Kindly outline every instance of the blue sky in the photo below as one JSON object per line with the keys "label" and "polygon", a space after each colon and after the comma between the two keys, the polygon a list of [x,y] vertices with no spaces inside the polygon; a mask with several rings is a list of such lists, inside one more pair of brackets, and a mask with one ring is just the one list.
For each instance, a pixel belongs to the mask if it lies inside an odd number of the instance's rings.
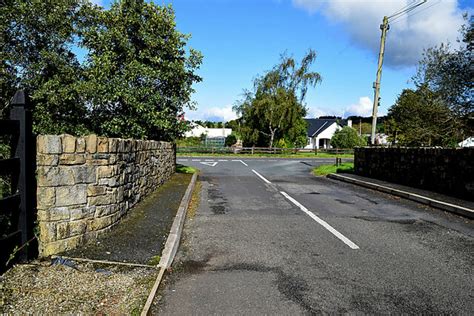
{"label": "blue sky", "polygon": [[[384,15],[390,15],[414,1],[410,0],[335,0],[331,1],[323,0],[154,0],[158,4],[172,4],[175,10],[178,29],[183,33],[192,34],[189,46],[201,51],[205,57],[199,73],[204,81],[196,85],[193,100],[197,102],[197,111],[186,111],[187,118],[220,121],[236,118],[231,108],[241,97],[243,89],[251,88],[253,79],[278,63],[280,54],[286,52],[299,60],[311,47],[319,54],[312,70],[319,72],[323,79],[321,84],[311,89],[306,99],[306,105],[309,110],[309,117],[324,115],[370,115],[380,33],[379,25]],[[385,114],[403,88],[413,87],[410,80],[416,70],[416,63],[423,49],[448,40],[455,43],[458,29],[463,22],[462,13],[466,11],[472,12],[470,1],[442,0],[430,0],[410,15],[403,16],[392,24],[388,36],[385,62],[382,76],[380,113]],[[108,7],[109,1],[100,1],[101,6]]]}

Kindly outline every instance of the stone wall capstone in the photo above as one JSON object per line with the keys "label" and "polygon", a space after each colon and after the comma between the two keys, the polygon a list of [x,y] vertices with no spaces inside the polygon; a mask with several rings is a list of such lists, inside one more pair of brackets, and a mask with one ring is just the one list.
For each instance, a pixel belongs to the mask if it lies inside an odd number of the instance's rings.
{"label": "stone wall capstone", "polygon": [[441,148],[377,148],[363,147],[361,148],[355,148],[354,167],[355,173],[359,175],[429,190],[474,201],[474,148],[447,149]]}
{"label": "stone wall capstone", "polygon": [[40,256],[47,256],[76,248],[76,247],[96,238],[113,227],[125,213],[146,196],[171,177],[175,170],[176,153],[172,144],[165,142],[99,137],[92,135],[84,137],[75,137],[68,135],[39,135],[37,139],[37,213],[39,232]]}

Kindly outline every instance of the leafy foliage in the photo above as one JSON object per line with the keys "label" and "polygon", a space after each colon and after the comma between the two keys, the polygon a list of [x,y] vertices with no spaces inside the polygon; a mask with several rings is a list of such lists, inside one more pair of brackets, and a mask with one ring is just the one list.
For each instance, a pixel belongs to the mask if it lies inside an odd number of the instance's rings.
{"label": "leafy foliage", "polygon": [[321,81],[321,77],[318,73],[309,71],[316,58],[316,53],[311,49],[303,58],[299,66],[292,57],[282,56],[280,63],[264,75],[255,79],[253,91],[245,91],[245,98],[234,107],[235,112],[242,115],[242,123],[240,131],[245,146],[267,146],[272,147],[278,140],[282,139],[295,145],[300,146],[306,143],[306,123],[303,118],[306,114],[306,109],[303,104],[308,88],[315,85]]}
{"label": "leafy foliage", "polygon": [[[35,131],[39,133],[59,133],[82,134],[90,132],[111,136],[173,140],[187,128],[186,123],[178,119],[185,106],[193,107],[190,97],[193,91],[192,84],[202,79],[194,73],[203,60],[201,54],[193,49],[186,51],[186,44],[189,37],[176,30],[174,11],[170,6],[163,7],[140,0],[119,0],[112,4],[110,10],[105,10],[85,0],[30,1],[18,0],[8,0],[0,9],[0,25],[4,42],[1,46],[0,79],[1,92],[0,101],[4,103],[11,98],[15,89],[20,87],[28,89],[35,104],[34,117]],[[72,49],[80,45],[87,53],[84,62],[79,61]]]}
{"label": "leafy foliage", "polygon": [[359,136],[356,130],[351,127],[345,126],[340,130],[336,131],[331,139],[331,145],[336,148],[345,148],[343,149],[353,148],[359,146],[366,146],[367,142],[365,138]]}
{"label": "leafy foliage", "polygon": [[82,44],[90,50],[87,60],[85,92],[92,105],[91,119],[96,128],[103,135],[172,140],[184,129],[183,123],[175,118],[182,112],[184,106],[189,104],[192,91],[192,84],[201,80],[194,72],[201,62],[201,54],[191,49],[189,57],[184,54],[187,37],[176,30],[174,13],[171,7],[161,7],[144,1],[130,0],[115,2],[107,12],[98,8],[93,9],[94,23],[87,23],[82,33]]}
{"label": "leafy foliage", "polygon": [[225,146],[228,147],[229,147],[237,143],[237,138],[234,134],[230,134],[232,135],[227,136],[225,140]]}
{"label": "leafy foliage", "polygon": [[393,141],[401,145],[410,146],[444,146],[452,144],[455,137],[453,127],[453,120],[451,111],[446,107],[444,103],[426,84],[415,90],[405,89],[398,98],[394,106],[389,109],[388,118],[386,125],[388,133]]}
{"label": "leafy foliage", "polygon": [[35,131],[45,133],[81,132],[87,129],[84,119],[86,112],[86,106],[80,102],[80,96],[78,90],[78,84],[81,79],[81,68],[76,56],[72,53],[71,46],[74,45],[75,27],[78,17],[80,1],[76,0],[59,0],[54,2],[11,0],[6,2],[1,11],[1,30],[5,41],[1,47],[1,78],[2,92],[1,101],[4,105],[11,99],[16,88],[20,87],[28,90],[32,99],[36,106],[34,113]]}
{"label": "leafy foliage", "polygon": [[201,138],[202,137],[184,137],[186,138],[182,138],[176,139],[176,142],[177,146],[182,147],[198,147],[202,146],[203,142]]}
{"label": "leafy foliage", "polygon": [[454,129],[463,130],[464,134],[470,134],[474,133],[474,108],[473,99],[474,83],[473,79],[474,75],[474,70],[472,67],[474,41],[474,20],[472,16],[466,18],[467,23],[462,28],[460,34],[462,38],[459,48],[454,50],[450,47],[449,43],[430,48],[425,51],[423,58],[420,62],[417,74],[414,78],[415,84],[419,88],[425,85],[450,109],[453,120],[451,123]]}

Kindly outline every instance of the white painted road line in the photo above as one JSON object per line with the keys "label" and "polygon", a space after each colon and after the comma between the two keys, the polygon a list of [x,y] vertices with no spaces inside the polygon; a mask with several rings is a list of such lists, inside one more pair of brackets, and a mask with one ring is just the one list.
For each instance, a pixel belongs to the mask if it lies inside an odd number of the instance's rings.
{"label": "white painted road line", "polygon": [[212,159],[205,159],[205,161],[211,161],[212,162],[216,160]]}
{"label": "white painted road line", "polygon": [[200,159],[192,159],[192,161],[200,161]]}
{"label": "white painted road line", "polygon": [[188,161],[188,159],[177,159],[177,161]]}
{"label": "white painted road line", "polygon": [[247,166],[249,165],[244,162],[245,161],[240,160],[239,160],[243,165]]}
{"label": "white painted road line", "polygon": [[256,171],[252,169],[253,174],[254,173],[265,182],[268,184],[271,184],[271,182],[265,178]]}
{"label": "white painted road line", "polygon": [[205,165],[209,166],[214,167],[219,163],[215,161],[213,162],[207,161],[205,162],[201,162],[199,163]]}
{"label": "white painted road line", "polygon": [[219,159],[218,161],[221,162],[227,162],[228,160]]}
{"label": "white painted road line", "polygon": [[280,191],[280,193],[298,207],[304,212],[321,225],[346,244],[348,246],[352,249],[361,249],[357,245],[350,240],[335,229],[326,222],[311,212],[305,207],[293,198],[286,193],[287,192]]}

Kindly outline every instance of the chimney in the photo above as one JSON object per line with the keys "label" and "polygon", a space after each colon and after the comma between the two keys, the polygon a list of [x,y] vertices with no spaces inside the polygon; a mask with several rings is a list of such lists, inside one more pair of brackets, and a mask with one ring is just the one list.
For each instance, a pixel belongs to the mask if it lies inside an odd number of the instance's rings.
{"label": "chimney", "polygon": [[352,121],[350,118],[347,122],[347,126],[350,127],[352,127]]}

